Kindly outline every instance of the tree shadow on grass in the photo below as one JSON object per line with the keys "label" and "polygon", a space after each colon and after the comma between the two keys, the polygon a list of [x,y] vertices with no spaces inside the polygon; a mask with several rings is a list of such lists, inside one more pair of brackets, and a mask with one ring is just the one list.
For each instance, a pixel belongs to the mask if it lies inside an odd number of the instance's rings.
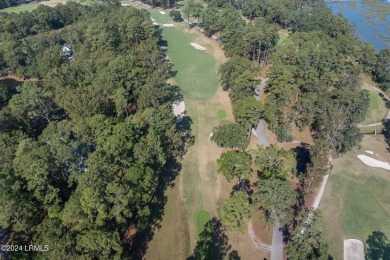
{"label": "tree shadow on grass", "polygon": [[131,248],[129,252],[131,259],[143,259],[147,251],[149,243],[153,238],[155,230],[161,228],[161,222],[165,213],[165,206],[167,202],[167,197],[165,193],[168,188],[173,188],[175,184],[174,181],[180,172],[181,170],[181,164],[175,160],[170,160],[166,165],[162,171],[159,177],[159,184],[152,197],[149,203],[150,213],[149,220],[146,222],[151,224],[149,225],[142,230],[139,230],[133,238],[133,240],[131,244]]}
{"label": "tree shadow on grass", "polygon": [[[187,260],[207,259],[211,259],[215,260],[222,259],[226,256],[231,248],[231,245],[229,244],[228,237],[225,232],[225,229],[217,218],[213,217],[212,219],[205,224],[204,229],[200,235],[193,253]],[[229,259],[240,259],[236,250],[229,254]]]}
{"label": "tree shadow on grass", "polygon": [[192,120],[189,116],[184,116],[182,121],[176,124],[176,129],[179,134],[182,142],[176,142],[182,144],[181,147],[176,147],[177,153],[175,158],[171,158],[162,169],[158,179],[159,184],[151,197],[149,201],[149,207],[151,211],[148,220],[144,222],[149,224],[145,227],[139,227],[137,232],[132,239],[128,250],[131,259],[143,259],[147,251],[149,243],[153,238],[155,230],[161,228],[161,222],[165,213],[165,206],[167,202],[167,197],[165,193],[168,188],[173,188],[175,185],[174,181],[181,171],[182,167],[180,160],[186,152],[188,147],[194,143],[194,137],[192,134]]}
{"label": "tree shadow on grass", "polygon": [[164,101],[167,102],[172,102],[176,100],[181,100],[183,99],[183,95],[182,95],[180,87],[176,85],[171,85],[168,90],[168,92],[166,97]]}

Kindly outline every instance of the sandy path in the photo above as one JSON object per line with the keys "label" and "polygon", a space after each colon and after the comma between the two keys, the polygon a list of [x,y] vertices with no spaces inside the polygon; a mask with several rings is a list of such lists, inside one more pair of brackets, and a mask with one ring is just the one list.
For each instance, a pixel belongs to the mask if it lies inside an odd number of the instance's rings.
{"label": "sandy path", "polygon": [[313,203],[313,206],[316,210],[318,207],[325,190],[327,182],[329,175],[325,175],[324,177],[323,175],[323,180],[321,184],[320,188],[317,194]]}
{"label": "sandy path", "polygon": [[258,239],[253,229],[253,226],[251,222],[249,224],[248,222],[248,227],[247,231],[250,238],[255,247],[256,247],[261,250],[268,251],[266,252],[271,252],[271,246],[261,242],[260,239]]}

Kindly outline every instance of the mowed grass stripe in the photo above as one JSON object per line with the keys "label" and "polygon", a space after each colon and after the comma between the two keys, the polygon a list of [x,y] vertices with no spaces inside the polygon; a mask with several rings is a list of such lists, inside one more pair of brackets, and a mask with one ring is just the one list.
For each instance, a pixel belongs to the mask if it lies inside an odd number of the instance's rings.
{"label": "mowed grass stripe", "polygon": [[198,239],[200,235],[203,231],[206,224],[211,219],[210,214],[208,211],[202,210],[198,210],[196,213],[195,221],[196,223],[196,238]]}
{"label": "mowed grass stripe", "polygon": [[175,80],[182,90],[184,97],[189,99],[198,100],[205,100],[215,95],[218,87],[218,79],[216,73],[217,65],[213,57],[204,51],[197,50],[189,44],[196,41],[197,35],[187,34],[180,30],[175,28],[170,28],[163,31],[163,36],[167,39],[172,38],[177,39],[181,38],[181,41],[169,41],[168,51],[168,55],[174,65],[173,70],[178,71]]}
{"label": "mowed grass stripe", "polygon": [[6,9],[1,9],[0,12],[4,12],[11,13],[13,12],[18,13],[26,11],[30,12],[31,11],[35,9],[40,5],[38,4],[23,4],[21,5],[12,7],[4,8]]}

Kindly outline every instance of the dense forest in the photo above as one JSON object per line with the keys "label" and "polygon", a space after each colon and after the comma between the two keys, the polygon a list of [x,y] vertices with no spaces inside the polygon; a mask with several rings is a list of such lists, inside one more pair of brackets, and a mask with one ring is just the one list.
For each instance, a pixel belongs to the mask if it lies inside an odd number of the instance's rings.
{"label": "dense forest", "polygon": [[[159,47],[161,43],[161,33],[152,23],[147,12],[129,8],[121,8],[118,2],[89,6],[70,2],[53,8],[41,6],[30,13],[12,14],[0,17],[0,58],[0,70],[3,75],[15,75],[24,79],[24,83],[14,90],[0,84],[0,226],[7,230],[10,244],[49,244],[51,250],[44,254],[28,252],[17,252],[13,256],[18,258],[77,259],[122,259],[134,253],[133,242],[151,227],[165,201],[164,190],[177,172],[177,159],[185,153],[187,142],[191,138],[190,131],[176,123],[171,106],[173,99],[181,94],[165,81],[172,76],[171,65],[162,60],[163,54]],[[63,50],[65,43],[71,47],[72,60]]]}

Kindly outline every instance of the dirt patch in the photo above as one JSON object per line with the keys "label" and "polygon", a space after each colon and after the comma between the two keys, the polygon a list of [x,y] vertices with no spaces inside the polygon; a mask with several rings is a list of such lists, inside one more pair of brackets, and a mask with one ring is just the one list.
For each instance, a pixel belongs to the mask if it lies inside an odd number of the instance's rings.
{"label": "dirt patch", "polygon": [[270,245],[271,245],[272,241],[272,234],[273,230],[271,226],[267,226],[260,221],[258,216],[255,215],[257,214],[252,214],[254,215],[252,218],[253,229],[257,237],[258,238],[264,243]]}
{"label": "dirt patch", "polygon": [[236,244],[235,240],[235,236],[233,235],[229,235],[229,241],[232,247],[231,251],[229,252],[236,251],[237,255],[241,258],[228,258],[231,259],[270,259],[270,254],[263,251],[254,247],[250,238],[248,234],[243,235],[245,236],[240,236],[238,237],[238,241]]}
{"label": "dirt patch", "polygon": [[310,129],[309,127],[305,127],[301,132],[297,126],[293,125],[291,128],[293,137],[294,137],[294,140],[297,141],[309,144],[311,145],[314,144],[314,140],[310,131]]}

